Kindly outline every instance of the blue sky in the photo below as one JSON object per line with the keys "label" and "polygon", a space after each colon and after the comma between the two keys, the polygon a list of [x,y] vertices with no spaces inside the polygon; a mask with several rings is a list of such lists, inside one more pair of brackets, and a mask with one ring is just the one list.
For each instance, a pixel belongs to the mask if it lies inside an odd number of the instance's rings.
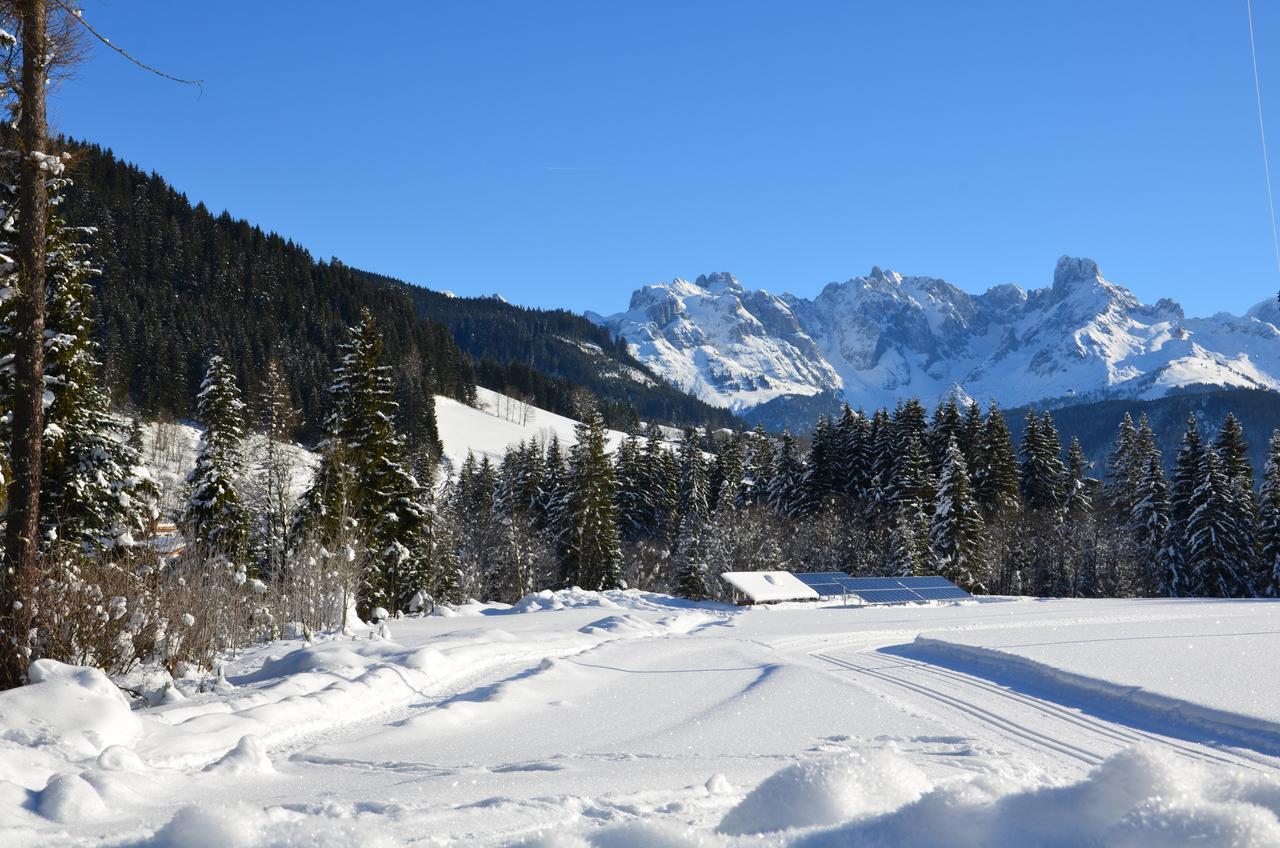
{"label": "blue sky", "polygon": [[[865,273],[872,265],[943,277],[972,292],[1000,282],[1045,285],[1059,254],[1086,255],[1145,300],[1173,295],[1193,314],[1243,310],[1280,288],[1268,222],[1243,0],[1144,2],[560,2],[391,2],[373,5],[326,2],[85,0],[85,16],[117,43],[175,74],[205,79],[203,95],[147,75],[102,49],[56,95],[50,114],[60,130],[101,143],[166,178],[188,196],[283,233],[319,255],[462,294],[500,293],[516,303],[608,312],[624,308],[631,289],[648,282],[729,269],[749,286],[813,295],[826,283]],[[1263,90],[1280,147],[1280,0],[1255,0]]]}

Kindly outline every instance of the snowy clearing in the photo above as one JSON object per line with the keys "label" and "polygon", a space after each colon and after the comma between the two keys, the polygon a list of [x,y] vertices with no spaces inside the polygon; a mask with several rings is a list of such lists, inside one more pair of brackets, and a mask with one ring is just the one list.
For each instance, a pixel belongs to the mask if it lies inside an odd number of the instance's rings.
{"label": "snowy clearing", "polygon": [[271,643],[229,658],[223,679],[147,707],[133,703],[97,671],[38,662],[33,684],[0,696],[0,844],[247,845],[429,844],[582,846],[1087,845],[1280,845],[1280,724],[1273,656],[1280,605],[1275,602],[991,599],[950,605],[862,608],[797,603],[753,608],[700,604],[635,591],[595,593],[571,590],[532,596],[513,606],[475,603],[391,623],[391,640],[370,635]]}

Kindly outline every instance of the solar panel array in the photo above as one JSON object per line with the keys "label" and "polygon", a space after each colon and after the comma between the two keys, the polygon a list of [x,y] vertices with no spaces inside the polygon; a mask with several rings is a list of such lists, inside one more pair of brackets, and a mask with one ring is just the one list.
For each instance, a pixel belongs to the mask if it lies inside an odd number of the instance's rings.
{"label": "solar panel array", "polygon": [[890,578],[886,577],[855,578],[841,572],[820,572],[816,573],[794,573],[795,577],[824,597],[839,597],[854,596],[868,604],[883,604],[928,601],[970,599],[971,595],[945,578],[939,576]]}

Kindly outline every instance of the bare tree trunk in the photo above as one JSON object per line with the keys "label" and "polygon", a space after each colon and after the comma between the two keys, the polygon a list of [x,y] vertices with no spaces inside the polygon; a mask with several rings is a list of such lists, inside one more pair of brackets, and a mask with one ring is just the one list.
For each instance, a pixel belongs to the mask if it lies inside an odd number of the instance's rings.
{"label": "bare tree trunk", "polygon": [[23,638],[30,606],[19,606],[18,586],[32,585],[38,568],[39,518],[44,381],[43,365],[46,241],[48,203],[45,166],[46,126],[45,99],[48,73],[46,0],[21,0],[17,5],[22,34],[22,64],[19,123],[20,167],[17,254],[20,292],[17,307],[19,330],[15,354],[15,392],[12,425],[11,461],[13,478],[9,486],[5,547],[5,568],[0,626],[7,641],[0,662],[0,689],[21,684],[25,673],[26,658],[17,642]]}

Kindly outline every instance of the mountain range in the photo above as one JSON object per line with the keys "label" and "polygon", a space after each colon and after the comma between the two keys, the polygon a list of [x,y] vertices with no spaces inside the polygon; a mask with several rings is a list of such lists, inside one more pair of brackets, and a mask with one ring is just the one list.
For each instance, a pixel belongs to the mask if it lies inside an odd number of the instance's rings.
{"label": "mountain range", "polygon": [[865,408],[892,406],[901,398],[915,396],[930,404],[949,395],[1012,406],[1072,403],[1088,400],[1157,398],[1188,387],[1280,390],[1280,308],[1269,298],[1241,316],[1222,313],[1206,318],[1188,318],[1173,299],[1145,305],[1127,289],[1106,279],[1093,260],[1063,256],[1057,261],[1051,286],[1028,289],[1006,283],[972,295],[941,279],[874,269],[867,275],[828,285],[813,299],[749,289],[725,272],[645,286],[634,292],[627,310],[607,317],[588,315],[628,342],[631,352],[660,376],[706,401],[752,417],[763,409],[821,411],[843,400]]}

